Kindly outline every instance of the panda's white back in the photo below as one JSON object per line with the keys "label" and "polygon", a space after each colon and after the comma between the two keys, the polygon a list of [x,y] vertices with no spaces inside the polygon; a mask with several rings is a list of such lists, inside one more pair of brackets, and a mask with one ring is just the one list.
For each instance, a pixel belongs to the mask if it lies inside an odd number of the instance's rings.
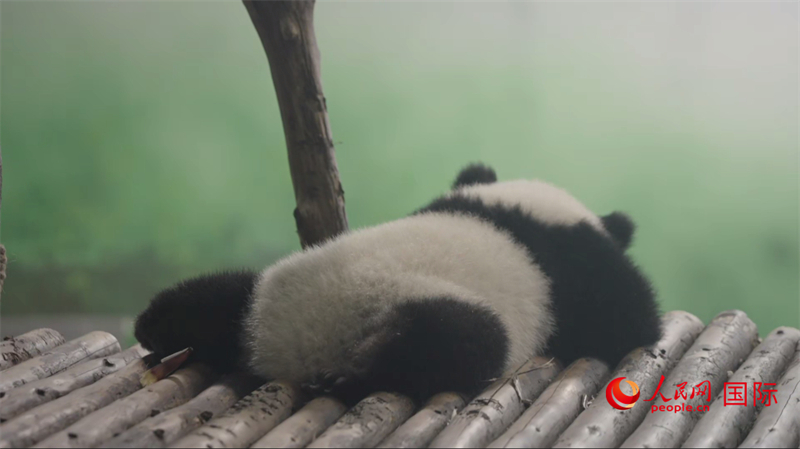
{"label": "panda's white back", "polygon": [[353,231],[321,246],[288,257],[262,272],[253,291],[254,304],[246,322],[250,345],[250,363],[256,372],[267,377],[306,379],[321,371],[357,369],[345,366],[350,361],[344,355],[353,342],[363,337],[366,320],[378,320],[391,304],[400,301],[444,296],[487,306],[500,316],[507,329],[510,345],[506,371],[517,367],[534,355],[541,353],[553,331],[554,319],[550,309],[548,279],[531,260],[525,249],[493,225],[470,216],[442,213],[425,213],[369,228]]}

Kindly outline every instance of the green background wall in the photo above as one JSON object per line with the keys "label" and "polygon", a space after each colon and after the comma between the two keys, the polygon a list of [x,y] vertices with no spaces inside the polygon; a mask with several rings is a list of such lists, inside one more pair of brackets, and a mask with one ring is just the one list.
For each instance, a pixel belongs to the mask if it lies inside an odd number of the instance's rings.
{"label": "green background wall", "polygon": [[[800,326],[798,243],[798,5],[790,3],[321,3],[316,7],[316,27],[323,60],[323,78],[351,226],[362,227],[401,217],[444,190],[462,164],[480,159],[494,166],[502,179],[539,177],[567,188],[597,213],[626,210],[639,225],[632,253],[657,286],[663,310],[687,309],[707,321],[722,309],[744,309],[765,332],[779,325]],[[2,240],[8,248],[11,264],[2,303],[2,314],[93,313],[131,315],[139,311],[154,292],[184,276],[223,267],[265,265],[299,247],[291,212],[294,206],[280,120],[266,58],[243,6],[238,2],[3,2],[0,8],[1,121],[4,172]]]}

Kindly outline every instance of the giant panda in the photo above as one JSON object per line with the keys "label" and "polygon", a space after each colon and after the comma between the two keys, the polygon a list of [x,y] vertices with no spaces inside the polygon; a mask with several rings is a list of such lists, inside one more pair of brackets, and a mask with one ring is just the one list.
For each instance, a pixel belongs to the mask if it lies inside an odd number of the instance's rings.
{"label": "giant panda", "polygon": [[625,253],[631,242],[635,225],[624,213],[597,216],[566,191],[544,182],[523,180],[498,183],[493,169],[476,163],[461,171],[449,192],[407,217],[373,227],[352,231],[287,257],[262,271],[225,271],[188,280],[158,293],[135,323],[135,336],[144,347],[164,356],[191,346],[195,357],[222,370],[245,369],[266,379],[285,379],[313,393],[329,393],[352,403],[371,391],[396,391],[420,400],[444,390],[474,394],[497,378],[510,375],[534,355],[549,355],[565,364],[584,356],[599,358],[613,367],[632,349],[653,344],[661,337],[659,312],[651,284]]}

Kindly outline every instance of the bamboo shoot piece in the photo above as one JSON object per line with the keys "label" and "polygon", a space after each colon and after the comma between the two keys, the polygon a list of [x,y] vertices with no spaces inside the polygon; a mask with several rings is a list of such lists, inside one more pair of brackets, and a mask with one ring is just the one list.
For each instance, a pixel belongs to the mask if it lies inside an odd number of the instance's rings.
{"label": "bamboo shoot piece", "polygon": [[177,371],[162,381],[149,386],[111,404],[69,427],[51,436],[36,446],[46,448],[91,447],[99,445],[147,418],[184,403],[196,395],[211,383],[217,374],[206,365],[196,363]]}
{"label": "bamboo shoot piece", "polygon": [[119,399],[127,396],[141,388],[139,376],[158,361],[152,354],[142,359],[133,362],[120,371],[106,377],[95,383],[53,401],[46,403],[23,414],[0,426],[0,448],[25,447],[35,444],[51,434],[67,427],[87,415]]}
{"label": "bamboo shoot piece", "polygon": [[4,397],[0,399],[0,421],[7,421],[18,415],[44,403],[54,400],[82,387],[89,385],[112,373],[124,368],[127,364],[144,356],[148,353],[139,344],[123,352],[100,359],[88,360],[72,367],[63,372],[50,377],[29,383],[5,393]]}
{"label": "bamboo shoot piece", "polygon": [[248,447],[288,417],[298,401],[298,391],[288,383],[280,382],[271,382],[262,386],[239,401],[230,409],[226,413],[197,429],[171,446],[175,448],[216,447]]}
{"label": "bamboo shoot piece", "polygon": [[[737,368],[757,344],[758,336],[755,324],[742,311],[728,311],[720,314],[709,324],[673,370],[666,378],[661,386],[660,392],[651,403],[645,398],[655,394],[655,390],[642,393],[643,407],[677,406],[691,406],[693,410],[700,406],[709,405],[709,401],[719,393],[728,377],[728,373]],[[637,447],[676,447],[682,444],[702,415],[701,413],[651,413],[623,444],[622,448]],[[686,399],[675,398],[681,384],[685,387]],[[690,395],[696,387],[698,394]],[[671,399],[668,404],[663,398]]]}
{"label": "bamboo shoot piece", "polygon": [[609,370],[606,364],[598,360],[587,358],[577,360],[564,370],[547,388],[539,397],[505,433],[491,444],[489,448],[525,448],[550,447],[555,440],[583,409],[583,398],[595,395],[608,376]]}
{"label": "bamboo shoot piece", "polygon": [[244,396],[250,393],[263,382],[250,374],[236,373],[224,376],[214,384],[186,403],[182,405],[147,419],[104,444],[104,447],[121,448],[141,448],[166,447],[188,433],[198,428],[216,416],[224,412]]}
{"label": "bamboo shoot piece", "polygon": [[107,332],[95,331],[59,346],[36,357],[0,372],[0,392],[5,392],[30,382],[45,378],[62,371],[86,359],[104,357],[120,351],[120,346],[115,337]]}
{"label": "bamboo shoot piece", "polygon": [[61,334],[51,329],[43,328],[31,331],[17,337],[9,337],[0,342],[0,371],[4,370],[41,354],[64,343],[65,339]]}
{"label": "bamboo shoot piece", "polygon": [[[612,379],[623,377],[636,383],[642,391],[653,392],[657,386],[661,375],[667,374],[678,362],[704,328],[702,321],[693,315],[682,311],[667,312],[662,319],[663,337],[653,348],[640,348],[633,351],[620,364],[617,370],[611,375]],[[622,413],[603,399],[593,401],[589,407],[582,413],[577,418],[557,440],[554,447],[593,447],[597,448],[608,447],[618,447],[636,428],[646,416],[648,409],[640,404]],[[599,391],[604,392],[608,383]]]}
{"label": "bamboo shoot piece", "polygon": [[380,444],[379,448],[404,448],[425,447],[445,428],[447,424],[465,405],[465,399],[461,394],[446,392],[433,396],[424,407],[396,430]]}
{"label": "bamboo shoot piece", "polygon": [[374,447],[408,418],[414,412],[414,403],[407,397],[393,393],[379,392],[371,395],[360,402],[308,446],[310,448],[345,448]]}
{"label": "bamboo shoot piece", "polygon": [[[796,329],[783,327],[775,330],[755,349],[741,367],[728,382],[744,384],[744,388],[742,392],[745,396],[754,391],[755,383],[776,383],[786,367],[790,362],[800,339],[800,332]],[[708,411],[704,414],[683,447],[704,447],[708,448],[735,447],[746,437],[753,424],[757,410],[754,404],[748,402],[747,406],[725,406],[724,398],[718,397]]]}
{"label": "bamboo shoot piece", "polygon": [[539,357],[535,357],[517,370],[517,374],[507,379],[500,379],[467,405],[455,418],[433,441],[430,446],[434,448],[447,447],[485,447],[496,438],[521,415],[524,409],[535,400],[559,372],[560,368],[554,360]]}
{"label": "bamboo shoot piece", "polygon": [[336,399],[328,397],[320,397],[311,401],[296,413],[287,419],[251,446],[251,448],[303,448],[334,423],[345,413],[347,407]]}

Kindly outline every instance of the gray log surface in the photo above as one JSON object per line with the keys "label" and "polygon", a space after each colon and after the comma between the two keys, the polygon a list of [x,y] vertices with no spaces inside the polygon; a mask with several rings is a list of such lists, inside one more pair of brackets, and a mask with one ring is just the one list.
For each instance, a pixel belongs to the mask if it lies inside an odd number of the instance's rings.
{"label": "gray log surface", "polygon": [[87,415],[103,407],[140,389],[139,376],[148,369],[149,357],[132,362],[120,371],[110,375],[93,384],[73,392],[65,396],[37,407],[15,418],[0,426],[0,448],[21,447],[26,447],[34,444],[51,434],[65,428]]}
{"label": "gray log surface", "polygon": [[321,83],[320,60],[313,24],[314,1],[259,1],[243,0],[248,12],[266,52],[280,110],[288,152],[290,169],[297,207],[294,212],[296,224],[303,248],[322,242],[347,230],[348,224],[345,210],[344,191],[341,186],[325,99]]}
{"label": "gray log surface", "polygon": [[206,448],[225,447],[248,447],[290,415],[298,399],[298,392],[293,386],[287,383],[278,381],[265,384],[239,401],[224,414],[185,436],[170,447],[177,448],[191,448],[202,447]]}
{"label": "gray log surface", "polygon": [[56,347],[38,356],[0,372],[0,392],[5,392],[31,382],[51,376],[64,370],[86,359],[102,357],[113,354],[120,351],[120,346],[115,337],[108,333],[99,331],[95,331]]}
{"label": "gray log surface", "polygon": [[197,396],[184,404],[147,419],[116,437],[106,442],[102,447],[119,448],[146,448],[165,447],[224,412],[244,396],[248,394],[264,382],[248,373],[235,373],[224,376]]}
{"label": "gray log surface", "polygon": [[757,409],[753,402],[754,383],[776,383],[792,359],[800,339],[800,330],[785,327],[781,327],[770,333],[728,381],[734,383],[746,383],[745,394],[747,398],[747,406],[724,406],[724,391],[718,396],[697,424],[683,447],[713,448],[738,446],[748,434],[753,424]]}
{"label": "gray log surface", "polygon": [[61,334],[54,330],[46,328],[31,331],[16,337],[6,337],[0,344],[0,371],[5,370],[15,365],[30,359],[41,354],[66,342]]}
{"label": "gray log surface", "polygon": [[380,444],[378,448],[403,448],[426,447],[437,436],[465,405],[466,401],[463,395],[452,392],[445,392],[433,396],[422,409],[404,423]]}
{"label": "gray log surface", "polygon": [[[667,374],[678,362],[704,328],[703,322],[693,315],[683,311],[673,311],[665,314],[662,318],[663,337],[653,348],[640,348],[633,351],[622,361],[617,369],[610,377],[614,379],[623,377],[636,383],[640,387],[640,391],[655,391],[661,376]],[[582,412],[557,440],[554,447],[558,448],[607,447],[617,447],[632,433],[645,417],[649,410],[643,403],[624,411],[614,409],[605,399],[595,400],[583,413]],[[608,384],[599,390],[603,395]]]}
{"label": "gray log surface", "polygon": [[559,365],[553,360],[541,357],[535,357],[524,365],[510,379],[500,379],[467,405],[441,433],[432,441],[430,447],[436,448],[447,447],[484,447],[496,438],[521,415],[524,409],[535,400],[560,371]]}
{"label": "gray log surface", "polygon": [[51,377],[32,382],[6,392],[4,397],[0,397],[0,422],[5,422],[35,407],[63,396],[73,391],[91,384],[112,373],[118,371],[134,360],[139,359],[148,353],[139,345],[135,345],[127,350],[104,358],[85,361]]}
{"label": "gray log surface", "polygon": [[550,447],[555,440],[583,409],[583,397],[595,395],[608,376],[609,370],[607,364],[595,359],[583,358],[577,360],[564,370],[547,388],[539,397],[505,433],[491,444],[489,448],[502,448],[506,447],[519,448]]}
{"label": "gray log surface", "polygon": [[379,392],[371,395],[360,402],[310,444],[306,447],[313,448],[343,448],[374,447],[406,420],[414,412],[414,403],[407,397],[393,393]]}
{"label": "gray log surface", "polygon": [[739,447],[746,448],[797,447],[800,442],[800,343],[797,347],[791,363],[777,384],[776,403],[762,409],[750,433]]}
{"label": "gray log surface", "polygon": [[35,447],[49,448],[92,447],[99,445],[143,420],[184,403],[206,388],[216,378],[216,373],[206,365],[195,363],[177,371],[168,377],[111,404],[67,428],[47,438]]}
{"label": "gray log surface", "polygon": [[[699,394],[689,399],[692,387],[706,381],[710,383],[710,395],[712,399],[719,393],[728,377],[728,373],[736,369],[750,353],[759,340],[755,324],[742,311],[725,311],[716,316],[701,334],[670,374],[665,379],[660,391],[669,401],[664,401],[660,394],[651,402],[646,402],[645,396],[651,396],[653,392],[646,391],[642,393],[643,407],[673,406],[684,404],[693,408],[709,405],[708,395]],[[623,444],[622,448],[639,447],[676,447],[681,445],[687,437],[702,414],[694,412],[660,412],[648,414],[642,423]],[[674,399],[678,384],[687,383],[686,388],[687,400]]]}
{"label": "gray log surface", "polygon": [[347,411],[347,407],[339,401],[330,397],[320,397],[312,400],[301,409],[253,444],[250,448],[302,448],[306,446],[334,423]]}

